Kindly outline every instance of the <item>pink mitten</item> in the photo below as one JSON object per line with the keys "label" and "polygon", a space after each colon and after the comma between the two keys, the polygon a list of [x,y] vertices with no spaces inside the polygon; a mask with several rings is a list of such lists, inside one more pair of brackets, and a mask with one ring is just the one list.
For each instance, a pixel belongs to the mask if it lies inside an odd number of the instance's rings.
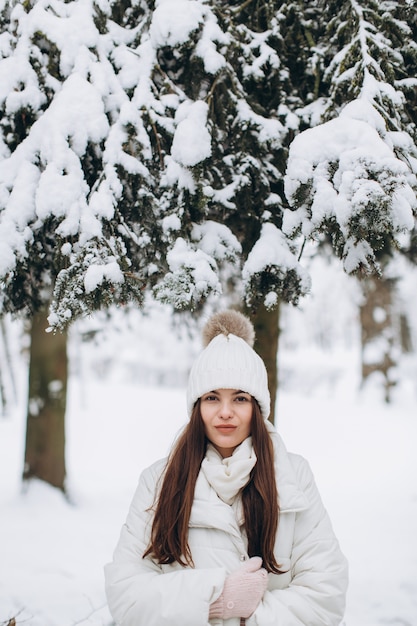
{"label": "pink mitten", "polygon": [[227,619],[233,617],[247,618],[251,616],[261,601],[267,586],[267,571],[262,567],[262,561],[260,557],[252,557],[247,561],[237,570],[233,572],[226,578],[223,590],[219,598],[210,605],[209,618],[216,618]]}

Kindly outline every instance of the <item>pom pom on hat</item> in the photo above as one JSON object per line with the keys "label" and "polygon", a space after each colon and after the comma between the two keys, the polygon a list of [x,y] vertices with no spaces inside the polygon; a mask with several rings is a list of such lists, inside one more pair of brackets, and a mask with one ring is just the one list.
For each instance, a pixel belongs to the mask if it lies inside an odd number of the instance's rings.
{"label": "pom pom on hat", "polygon": [[220,334],[227,336],[231,334],[241,338],[248,343],[250,347],[254,346],[255,334],[253,326],[249,319],[245,316],[237,311],[232,310],[228,310],[213,315],[208,321],[203,329],[203,344],[206,348],[211,340],[215,337]]}
{"label": "pom pom on hat", "polygon": [[237,311],[229,310],[212,315],[203,329],[203,342],[205,347],[193,365],[190,372],[187,391],[187,409],[190,417],[195,403],[202,395],[216,389],[238,389],[250,394],[258,401],[264,419],[268,418],[270,411],[270,397],[266,369],[264,363],[258,354],[252,348],[255,336],[253,325],[247,317]]}

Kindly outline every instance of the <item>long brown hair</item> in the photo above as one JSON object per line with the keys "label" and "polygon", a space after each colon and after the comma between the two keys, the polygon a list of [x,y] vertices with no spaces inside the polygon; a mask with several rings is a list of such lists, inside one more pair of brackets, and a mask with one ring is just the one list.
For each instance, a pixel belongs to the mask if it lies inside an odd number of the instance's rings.
{"label": "long brown hair", "polygon": [[[189,422],[176,444],[168,460],[159,495],[155,504],[155,512],[152,527],[150,543],[143,557],[150,555],[161,564],[177,562],[184,566],[194,566],[188,542],[189,521],[194,497],[195,485],[206,450],[208,440],[205,433],[198,400],[195,405]],[[270,572],[281,573],[274,555],[274,547],[278,525],[279,513],[278,495],[275,476],[273,445],[257,402],[253,399],[253,411],[251,425],[252,442],[257,461],[251,473],[251,479],[242,491],[244,522],[248,543],[248,556],[261,556],[264,568]]]}

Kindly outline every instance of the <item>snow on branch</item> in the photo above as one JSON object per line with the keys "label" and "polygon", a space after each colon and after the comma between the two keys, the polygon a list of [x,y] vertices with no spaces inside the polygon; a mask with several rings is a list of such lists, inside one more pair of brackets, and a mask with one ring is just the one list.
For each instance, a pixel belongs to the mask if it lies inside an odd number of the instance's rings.
{"label": "snow on branch", "polygon": [[167,255],[167,262],[170,270],[154,289],[155,296],[158,301],[171,303],[176,309],[193,309],[202,300],[206,298],[211,294],[220,295],[222,290],[218,269],[218,265],[226,261],[236,263],[242,247],[230,230],[224,225],[210,220],[200,224],[193,224],[190,242],[179,236]]}
{"label": "snow on branch", "polygon": [[262,299],[267,309],[274,308],[278,303],[279,297],[288,302],[297,303],[300,296],[307,294],[310,288],[310,279],[306,271],[299,263],[284,234],[273,223],[264,223],[262,228],[260,236],[249,254],[242,271],[242,276],[247,297],[248,306],[257,301]]}
{"label": "snow on branch", "polygon": [[206,103],[202,101],[191,102],[186,101],[179,106],[175,116],[176,128],[172,143],[171,154],[175,161],[183,166],[192,167],[211,156],[211,136],[207,128],[207,119],[208,107]]}
{"label": "snow on branch", "polygon": [[60,270],[54,285],[53,296],[48,319],[50,326],[49,331],[55,331],[64,329],[73,321],[79,317],[84,316],[109,305],[116,301],[121,305],[133,299],[140,304],[143,300],[143,292],[144,284],[130,270],[129,265],[126,261],[126,252],[120,239],[111,237],[106,241],[97,241],[91,240],[75,254],[68,243],[63,245],[62,254],[70,257],[67,266]]}
{"label": "snow on branch", "polygon": [[359,98],[366,100],[381,114],[389,128],[397,130],[401,129],[407,116],[405,112],[407,105],[405,94],[406,82],[400,82],[410,73],[406,58],[411,55],[403,47],[403,43],[413,39],[412,31],[407,22],[395,18],[397,3],[361,3],[356,0],[349,0],[344,5],[342,10],[343,20],[340,24],[340,16],[336,15],[330,22],[329,31],[334,33],[331,39],[332,45],[329,50],[330,61],[324,75],[324,80],[330,83],[330,97],[327,102],[327,120],[335,105],[339,107],[341,102],[347,102]]}
{"label": "snow on branch", "polygon": [[[29,134],[9,157],[0,162],[0,195],[3,208],[0,225],[0,276],[10,272],[18,260],[27,256],[26,246],[29,240],[26,229],[30,228],[34,231],[52,216],[60,221],[59,234],[64,237],[75,235],[82,229],[87,238],[97,235],[100,225],[95,216],[91,215],[86,200],[88,189],[80,163],[80,155],[84,154],[88,142],[97,142],[104,138],[108,130],[108,124],[101,100],[91,85],[75,73],[66,82],[48,109],[33,125]],[[83,125],[77,122],[82,111]]]}
{"label": "snow on branch", "polygon": [[389,241],[398,242],[400,234],[413,228],[415,211],[417,207],[416,196],[411,185],[415,185],[415,176],[405,162],[396,156],[390,134],[385,133],[385,141],[381,134],[385,126],[382,118],[367,101],[359,100],[347,105],[338,118],[301,133],[291,144],[285,179],[285,192],[291,208],[284,212],[283,231],[292,237],[300,233],[306,237],[317,237],[322,233],[331,233],[336,254],[343,259],[345,270],[349,273],[364,269],[368,271],[378,268],[375,255]]}
{"label": "snow on branch", "polygon": [[241,252],[241,246],[236,237],[227,226],[214,221],[208,220],[201,224],[194,224],[192,230],[192,239],[199,247],[203,252],[211,256],[217,261],[226,261],[236,262],[238,256]]}
{"label": "snow on branch", "polygon": [[215,75],[226,63],[224,57],[217,51],[217,44],[229,44],[229,39],[219,26],[216,18],[208,4],[195,0],[157,0],[150,28],[150,37],[152,45],[157,49],[166,46],[174,48],[181,45],[186,45],[197,31],[201,31],[195,54],[202,59],[205,71]]}
{"label": "snow on branch", "polygon": [[168,253],[167,260],[170,270],[154,289],[155,298],[161,302],[172,304],[178,310],[194,308],[198,302],[205,298],[211,293],[221,294],[221,286],[216,270],[216,264],[213,258],[200,249],[196,248],[180,236]]}

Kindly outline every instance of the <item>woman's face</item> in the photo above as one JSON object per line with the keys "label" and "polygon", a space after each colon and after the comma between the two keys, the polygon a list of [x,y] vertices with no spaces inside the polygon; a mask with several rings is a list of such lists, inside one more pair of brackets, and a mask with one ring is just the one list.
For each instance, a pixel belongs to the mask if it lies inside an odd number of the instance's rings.
{"label": "woman's face", "polygon": [[200,399],[200,410],[205,429],[206,436],[222,456],[223,458],[231,456],[235,448],[251,434],[251,424],[253,409],[251,395],[240,390],[234,389],[217,389],[203,395]]}

